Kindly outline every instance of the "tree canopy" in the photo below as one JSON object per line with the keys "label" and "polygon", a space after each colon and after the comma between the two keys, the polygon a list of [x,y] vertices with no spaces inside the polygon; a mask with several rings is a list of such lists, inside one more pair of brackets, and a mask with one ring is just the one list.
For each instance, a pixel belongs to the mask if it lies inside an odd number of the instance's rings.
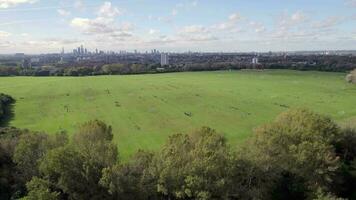
{"label": "tree canopy", "polygon": [[292,109],[278,116],[275,121],[257,128],[249,140],[235,148],[229,146],[225,137],[207,126],[186,134],[172,134],[162,149],[156,152],[139,151],[126,162],[120,161],[117,145],[112,142],[113,136],[111,127],[98,120],[90,121],[81,125],[71,139],[64,133],[51,135],[12,128],[0,128],[0,198],[6,199],[51,200],[121,199],[126,200],[136,199],[140,200],[151,199],[199,199],[203,200],[226,199],[307,199],[334,200],[343,198],[352,199],[356,197],[355,187],[356,179],[356,130],[349,128],[340,128],[331,118],[303,109]]}

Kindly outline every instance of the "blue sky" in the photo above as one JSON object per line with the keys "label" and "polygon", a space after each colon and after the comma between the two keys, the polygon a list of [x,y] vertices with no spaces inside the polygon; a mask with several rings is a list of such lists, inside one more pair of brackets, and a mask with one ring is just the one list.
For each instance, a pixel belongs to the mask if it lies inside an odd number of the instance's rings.
{"label": "blue sky", "polygon": [[356,49],[356,0],[115,0],[109,1],[85,0],[0,0],[0,53],[13,53],[17,52],[34,53],[59,52],[63,46],[67,52],[81,44],[92,50],[96,48],[104,50],[133,50],[146,51],[154,48],[163,51],[257,51],[331,50]]}

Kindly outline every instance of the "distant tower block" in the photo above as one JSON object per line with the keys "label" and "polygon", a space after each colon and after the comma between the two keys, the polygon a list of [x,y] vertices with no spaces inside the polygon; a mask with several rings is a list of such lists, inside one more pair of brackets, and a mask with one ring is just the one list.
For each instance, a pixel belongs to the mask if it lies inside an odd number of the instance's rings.
{"label": "distant tower block", "polygon": [[161,66],[169,65],[169,58],[168,54],[164,53],[162,53],[161,56]]}
{"label": "distant tower block", "polygon": [[259,64],[259,62],[258,57],[254,57],[252,60],[252,64]]}

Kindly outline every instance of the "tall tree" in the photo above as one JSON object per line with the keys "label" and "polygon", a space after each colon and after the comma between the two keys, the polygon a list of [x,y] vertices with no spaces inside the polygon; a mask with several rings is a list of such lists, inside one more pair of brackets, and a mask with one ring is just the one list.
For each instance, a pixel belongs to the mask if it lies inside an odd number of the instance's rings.
{"label": "tall tree", "polygon": [[148,171],[149,167],[152,162],[153,154],[148,152],[142,151],[138,151],[127,163],[121,164],[117,164],[112,167],[104,169],[103,176],[100,182],[104,187],[108,188],[109,193],[116,199],[131,200],[129,199],[144,200],[154,198],[157,194],[154,179],[150,175]]}
{"label": "tall tree", "polygon": [[228,197],[228,175],[230,164],[229,152],[227,147],[225,138],[217,133],[212,129],[205,127],[188,135],[184,135],[180,134],[171,136],[167,143],[154,159],[153,172],[157,178],[157,191],[168,198],[187,199],[222,199]]}
{"label": "tall tree", "polygon": [[[48,152],[42,161],[39,168],[42,179],[48,182],[53,186],[52,188],[53,192],[58,192],[60,197],[79,200],[94,199],[109,199],[110,195],[105,188],[100,185],[99,182],[102,176],[103,169],[111,167],[117,162],[118,153],[116,145],[112,143],[113,136],[111,131],[111,127],[100,121],[90,121],[90,122],[83,124],[75,135],[72,142],[62,147],[56,148]],[[35,193],[41,192],[41,187],[34,187],[29,190]]]}
{"label": "tall tree", "polygon": [[[273,123],[258,128],[249,144],[245,155],[247,159],[252,161],[262,170],[263,174],[269,174],[267,181],[258,182],[262,184],[257,186],[264,192],[274,195],[272,199],[283,199],[297,197],[303,198],[307,196],[312,197],[318,189],[329,191],[332,186],[334,177],[340,165],[339,158],[336,154],[332,143],[340,134],[339,128],[330,118],[316,114],[310,111],[303,109],[293,109],[280,115]],[[285,185],[293,185],[290,188],[286,187],[281,190]],[[262,180],[267,177],[256,177]]]}

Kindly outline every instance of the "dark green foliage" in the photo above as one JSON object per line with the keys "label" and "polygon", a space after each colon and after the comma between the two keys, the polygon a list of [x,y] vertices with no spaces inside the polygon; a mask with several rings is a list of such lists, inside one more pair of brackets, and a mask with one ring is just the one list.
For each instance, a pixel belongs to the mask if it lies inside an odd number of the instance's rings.
{"label": "dark green foliage", "polygon": [[9,104],[14,102],[14,100],[11,96],[1,93],[0,94],[0,104],[5,105]]}
{"label": "dark green foliage", "polygon": [[22,130],[11,127],[4,128],[0,128],[0,199],[7,199],[19,197],[24,191],[24,187],[26,182],[19,178],[17,169],[16,165],[12,159],[15,151],[16,146],[18,143],[20,135],[28,134],[28,130]]}
{"label": "dark green foliage", "polygon": [[9,108],[10,104],[14,103],[15,100],[10,96],[5,94],[0,93],[0,124],[1,126],[1,121],[5,118],[7,117],[5,115],[9,114],[8,111],[9,113]]}
{"label": "dark green foliage", "polygon": [[78,132],[74,135],[73,144],[73,148],[77,150],[86,160],[88,162],[90,162],[86,164],[92,164],[98,167],[105,168],[106,166],[110,166],[116,163],[118,158],[117,145],[112,143],[113,136],[111,126],[108,126],[104,123],[100,121],[94,120],[96,121],[91,121],[84,124],[80,127]]}
{"label": "dark green foliage", "polygon": [[332,190],[340,196],[342,197],[346,197],[350,199],[356,199],[356,189],[355,191],[356,185],[356,129],[346,128],[342,130],[341,135],[334,143],[337,155],[340,157],[341,164],[342,163],[335,180],[336,184],[334,184]]}
{"label": "dark green foliage", "polygon": [[[262,189],[261,192],[271,194],[274,199],[284,199],[292,197],[302,197],[307,196],[312,198],[317,190],[330,191],[333,185],[333,181],[341,164],[339,158],[335,153],[335,149],[332,143],[336,138],[340,137],[340,131],[337,125],[328,118],[303,109],[297,109],[286,112],[280,115],[275,122],[257,129],[254,137],[253,137],[246,154],[247,158],[253,161],[265,173],[270,175],[266,185],[257,185],[258,188]],[[284,190],[281,186],[288,184]]]}
{"label": "dark green foliage", "polygon": [[48,181],[35,177],[32,180],[26,184],[28,192],[29,191],[30,191],[26,197],[22,198],[22,200],[58,200],[59,198],[59,193],[57,192],[51,192],[51,185]]}
{"label": "dark green foliage", "polygon": [[255,133],[246,144],[241,146],[236,152],[232,152],[226,143],[226,139],[211,128],[204,127],[189,134],[180,134],[172,135],[160,151],[155,153],[140,151],[125,163],[119,163],[117,146],[112,143],[113,136],[111,127],[100,121],[92,121],[82,124],[69,143],[66,133],[51,135],[41,133],[30,133],[12,128],[0,129],[0,199],[20,198],[25,195],[24,200],[54,200],[121,199],[125,200],[168,199],[200,199],[204,200],[217,199],[296,199],[342,200],[338,197],[355,199],[356,165],[356,131],[352,129],[341,129],[330,118],[302,109],[294,109],[280,115],[274,122],[256,129]]}
{"label": "dark green foliage", "polygon": [[134,155],[130,161],[124,164],[117,164],[109,168],[104,169],[100,184],[107,188],[109,192],[114,199],[119,199],[128,200],[133,199],[138,200],[142,199],[143,200],[155,197],[156,189],[154,180],[149,172],[149,167],[152,161],[153,154],[148,152],[143,151],[139,151]]}
{"label": "dark green foliage", "polygon": [[24,179],[25,182],[30,181],[33,176],[39,176],[39,165],[41,160],[48,151],[55,148],[65,145],[68,141],[67,135],[65,133],[57,134],[53,136],[48,135],[43,133],[32,133],[30,134],[25,134],[20,136],[19,140],[14,153],[13,160],[17,165],[19,172],[19,176]]}
{"label": "dark green foliage", "polygon": [[[62,196],[67,196],[73,199],[84,199],[88,198],[92,191],[87,184],[88,180],[85,174],[85,169],[83,169],[83,159],[78,153],[68,146],[64,147],[61,147],[53,150],[48,153],[41,164],[40,169],[42,175],[43,173],[43,178],[54,186],[54,191],[62,191]],[[35,191],[30,191],[31,192],[37,192]]]}
{"label": "dark green foliage", "polygon": [[230,155],[227,147],[225,138],[209,128],[204,128],[185,136],[181,134],[171,136],[167,143],[154,159],[153,170],[154,175],[157,179],[157,191],[168,198],[185,199],[220,199],[225,198],[229,195],[227,190],[229,181],[228,181],[230,161],[229,159]]}
{"label": "dark green foliage", "polygon": [[[51,193],[56,192],[63,198],[83,200],[90,199],[109,199],[109,194],[106,189],[99,184],[102,174],[103,169],[112,167],[117,161],[117,147],[111,141],[113,136],[111,131],[111,127],[107,126],[102,122],[98,121],[92,121],[82,125],[74,136],[73,142],[58,148],[56,148],[48,152],[41,162],[39,169],[40,174],[44,180],[50,183],[52,187]],[[41,188],[34,187],[30,192],[38,193]]]}

